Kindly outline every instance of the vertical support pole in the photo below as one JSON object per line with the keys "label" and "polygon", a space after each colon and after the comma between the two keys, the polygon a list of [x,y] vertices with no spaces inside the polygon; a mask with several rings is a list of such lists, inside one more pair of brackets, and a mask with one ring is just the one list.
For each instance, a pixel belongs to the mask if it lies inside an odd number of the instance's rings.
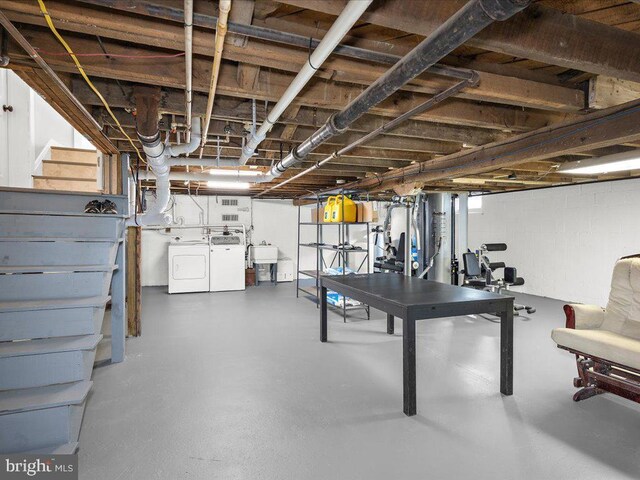
{"label": "vertical support pole", "polygon": [[126,248],[127,256],[126,260],[127,266],[126,284],[127,298],[127,336],[131,336],[136,337],[141,335],[141,267],[140,263],[141,257],[141,227],[127,227],[127,243]]}
{"label": "vertical support pole", "polygon": [[321,297],[320,300],[320,342],[327,342],[327,288],[321,285],[320,292]]}
{"label": "vertical support pole", "polygon": [[[367,274],[371,273],[371,269],[370,267],[371,263],[370,260],[371,256],[370,251],[371,253],[370,232],[370,224],[366,221],[365,227],[367,231],[366,242],[367,240],[366,264],[367,262]],[[371,308],[369,304],[366,307],[367,314],[367,318],[369,321],[371,317],[370,314]]]}
{"label": "vertical support pole", "polygon": [[301,224],[301,206],[298,206],[298,217],[297,240],[297,247],[296,270],[296,298],[300,297],[299,296],[299,286],[301,266],[300,265],[300,258]]}
{"label": "vertical support pole", "polygon": [[506,308],[500,315],[501,323],[500,352],[500,390],[503,395],[513,395],[513,328],[514,330],[513,319],[514,314],[513,305],[513,299],[510,299]]}
{"label": "vertical support pole", "polygon": [[403,410],[406,416],[414,416],[417,412],[416,389],[416,363],[415,340],[415,334],[416,322],[412,319],[403,318]]}
{"label": "vertical support pole", "polygon": [[[129,162],[130,158],[128,153],[123,153],[125,154],[120,155],[119,162],[120,166],[119,173],[119,178],[118,193],[123,195],[127,195],[129,191]],[[112,160],[117,162],[119,160],[112,156]]]}
{"label": "vertical support pole", "polygon": [[122,240],[118,247],[116,259],[117,270],[113,273],[111,288],[111,363],[119,363],[124,361],[125,353],[125,335],[127,318],[126,299],[126,236]]}
{"label": "vertical support pole", "polygon": [[393,335],[394,333],[394,316],[390,314],[387,313],[387,334]]}
{"label": "vertical support pole", "polygon": [[411,208],[409,203],[407,203],[406,212],[405,242],[404,249],[405,256],[404,263],[404,276],[411,276],[412,270],[411,263],[412,265],[411,248]]}
{"label": "vertical support pole", "polygon": [[457,243],[458,258],[462,259],[462,254],[466,253],[468,246],[468,202],[469,194],[465,192],[458,194],[458,203],[457,226],[458,228]]}

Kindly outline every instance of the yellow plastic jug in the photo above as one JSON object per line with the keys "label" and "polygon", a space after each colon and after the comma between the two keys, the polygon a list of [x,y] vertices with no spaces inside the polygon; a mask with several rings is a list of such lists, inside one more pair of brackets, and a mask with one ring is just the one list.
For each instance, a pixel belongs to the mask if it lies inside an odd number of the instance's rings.
{"label": "yellow plastic jug", "polygon": [[332,222],[333,210],[334,204],[335,206],[336,197],[334,196],[330,196],[327,200],[327,202],[324,208],[324,222]]}
{"label": "yellow plastic jug", "polygon": [[334,222],[356,222],[357,216],[357,207],[355,203],[349,198],[343,195],[337,195],[333,207],[331,221]]}

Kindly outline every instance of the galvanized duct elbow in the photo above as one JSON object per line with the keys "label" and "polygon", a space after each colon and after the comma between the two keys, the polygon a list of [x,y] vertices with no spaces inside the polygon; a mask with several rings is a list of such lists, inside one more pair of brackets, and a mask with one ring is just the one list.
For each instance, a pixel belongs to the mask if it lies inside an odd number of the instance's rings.
{"label": "galvanized duct elbow", "polygon": [[345,108],[333,116],[329,121],[272,168],[270,173],[276,177],[282,174],[286,169],[303,161],[309,153],[322,143],[343,131],[368,111],[390,96],[411,80],[415,78],[494,21],[507,19],[527,6],[531,0],[470,0],[466,5],[433,32],[365,90]]}

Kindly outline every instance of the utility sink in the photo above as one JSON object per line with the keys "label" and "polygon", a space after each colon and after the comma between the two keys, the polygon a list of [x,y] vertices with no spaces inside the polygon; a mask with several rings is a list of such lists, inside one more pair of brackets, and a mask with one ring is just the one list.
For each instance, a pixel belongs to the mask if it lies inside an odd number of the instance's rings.
{"label": "utility sink", "polygon": [[263,263],[277,263],[278,257],[278,250],[277,246],[267,245],[259,245],[251,247],[251,257],[254,263],[260,264]]}

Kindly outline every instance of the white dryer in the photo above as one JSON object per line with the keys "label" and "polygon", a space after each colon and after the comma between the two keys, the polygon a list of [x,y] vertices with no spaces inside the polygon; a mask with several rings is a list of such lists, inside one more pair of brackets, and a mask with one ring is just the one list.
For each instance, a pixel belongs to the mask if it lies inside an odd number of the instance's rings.
{"label": "white dryer", "polygon": [[201,241],[193,242],[186,241],[182,242],[171,243],[168,248],[168,293],[201,292],[205,292],[209,291],[210,277],[210,266],[209,245]]}
{"label": "white dryer", "polygon": [[210,279],[209,290],[212,292],[224,291],[245,290],[245,246],[241,237],[234,235],[215,235],[210,238]]}

